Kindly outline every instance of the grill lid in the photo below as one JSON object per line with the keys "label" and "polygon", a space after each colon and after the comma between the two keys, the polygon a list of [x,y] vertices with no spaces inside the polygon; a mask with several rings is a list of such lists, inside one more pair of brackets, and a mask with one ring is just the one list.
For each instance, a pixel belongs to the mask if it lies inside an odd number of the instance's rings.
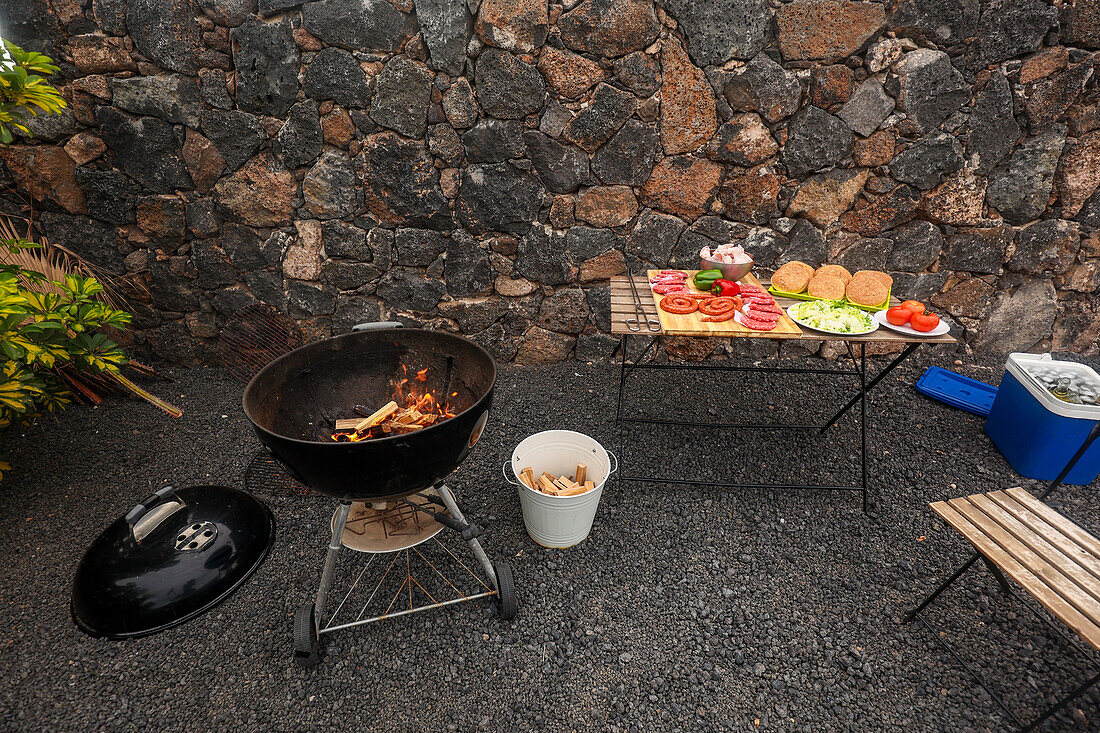
{"label": "grill lid", "polygon": [[71,611],[77,626],[92,636],[116,639],[137,637],[155,633],[195,618],[230,596],[262,563],[274,542],[274,520],[268,508],[247,492],[220,486],[194,486],[175,490],[169,486],[154,493],[108,527],[86,551],[77,568],[72,589]]}

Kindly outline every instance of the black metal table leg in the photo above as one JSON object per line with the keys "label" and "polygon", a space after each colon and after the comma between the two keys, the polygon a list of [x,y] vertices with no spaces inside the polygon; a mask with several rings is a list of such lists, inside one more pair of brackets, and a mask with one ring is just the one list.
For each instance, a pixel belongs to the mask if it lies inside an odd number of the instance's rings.
{"label": "black metal table leg", "polygon": [[1025,726],[1021,726],[1022,733],[1034,730],[1040,725],[1085,692],[1100,680],[1100,671],[1089,680],[1083,683],[1057,703],[1043,713],[1033,721]]}
{"label": "black metal table leg", "polygon": [[979,552],[974,552],[967,562],[962,566],[946,580],[927,597],[914,609],[905,614],[902,620],[903,623],[910,623],[945,590],[949,587],[975,563],[981,556]]}
{"label": "black metal table leg", "polygon": [[[922,342],[914,342],[907,345],[905,349],[891,362],[862,387],[861,393],[854,396],[829,420],[819,430],[823,433],[832,426],[850,409],[862,399],[862,393],[873,388],[886,376],[920,346]],[[866,345],[861,343],[861,349],[865,349]]]}

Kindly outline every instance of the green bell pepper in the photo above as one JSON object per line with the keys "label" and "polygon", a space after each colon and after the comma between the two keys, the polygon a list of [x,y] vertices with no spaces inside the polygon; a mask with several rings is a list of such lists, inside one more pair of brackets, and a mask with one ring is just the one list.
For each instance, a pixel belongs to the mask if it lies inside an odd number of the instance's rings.
{"label": "green bell pepper", "polygon": [[712,288],[715,282],[723,277],[723,275],[720,269],[713,269],[700,271],[694,276],[693,281],[694,286],[699,290],[705,292],[709,292]]}

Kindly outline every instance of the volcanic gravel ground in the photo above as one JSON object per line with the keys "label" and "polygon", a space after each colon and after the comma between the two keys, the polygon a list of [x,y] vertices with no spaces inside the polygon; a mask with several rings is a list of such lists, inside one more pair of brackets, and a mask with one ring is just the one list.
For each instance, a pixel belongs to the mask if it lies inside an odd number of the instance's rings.
{"label": "volcanic gravel ground", "polygon": [[[97,409],[78,408],[24,432],[9,431],[16,466],[0,487],[0,541],[5,559],[0,570],[0,722],[5,730],[275,730],[735,730],[740,731],[1001,730],[1008,720],[920,625],[900,626],[896,619],[967,556],[967,544],[929,511],[927,501],[1018,485],[1040,487],[1015,475],[984,434],[981,419],[919,396],[911,387],[925,365],[935,363],[996,384],[999,364],[952,367],[952,355],[926,349],[871,394],[869,467],[882,512],[874,518],[861,513],[858,493],[723,489],[650,483],[608,486],[589,540],[565,552],[541,549],[525,536],[516,491],[501,479],[501,465],[521,438],[547,428],[577,428],[619,451],[614,422],[616,370],[604,364],[502,369],[488,431],[451,481],[467,514],[487,527],[486,548],[513,566],[522,609],[514,622],[499,622],[487,602],[478,601],[335,633],[320,667],[304,671],[290,662],[293,609],[313,598],[335,503],[321,497],[265,488],[278,522],[278,540],[268,561],[230,601],[185,626],[130,643],[95,640],[80,634],[68,616],[69,583],[82,551],[103,528],[157,486],[215,482],[241,486],[258,445],[240,408],[241,386],[219,370],[171,370],[177,382],[151,386],[187,411],[175,421],[143,403],[112,399]],[[857,481],[857,410],[824,435],[632,425],[623,470],[636,474],[752,481]],[[1088,666],[1020,605],[1001,597],[990,574],[974,568],[929,611],[968,662],[982,669],[1020,716],[1029,717],[1088,676]],[[632,412],[727,422],[816,421],[834,409],[852,382],[726,373],[646,372],[632,378]],[[1100,506],[1083,487],[1065,487],[1055,503],[1094,532],[1100,531]],[[1094,692],[1046,729],[1095,731],[1100,723],[1100,693]],[[336,598],[364,556],[345,552]],[[456,536],[447,545],[468,559]]]}

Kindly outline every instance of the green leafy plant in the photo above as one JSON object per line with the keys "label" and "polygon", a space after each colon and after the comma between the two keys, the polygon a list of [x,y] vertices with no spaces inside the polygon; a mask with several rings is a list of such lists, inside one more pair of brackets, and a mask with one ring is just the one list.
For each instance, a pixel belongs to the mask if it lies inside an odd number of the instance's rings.
{"label": "green leafy plant", "polygon": [[41,113],[56,114],[66,107],[66,102],[57,89],[46,82],[45,77],[56,73],[59,69],[49,57],[35,52],[27,51],[5,40],[0,40],[7,55],[0,54],[0,144],[9,144],[13,139],[13,129],[28,134],[32,134],[26,123],[28,119]]}

